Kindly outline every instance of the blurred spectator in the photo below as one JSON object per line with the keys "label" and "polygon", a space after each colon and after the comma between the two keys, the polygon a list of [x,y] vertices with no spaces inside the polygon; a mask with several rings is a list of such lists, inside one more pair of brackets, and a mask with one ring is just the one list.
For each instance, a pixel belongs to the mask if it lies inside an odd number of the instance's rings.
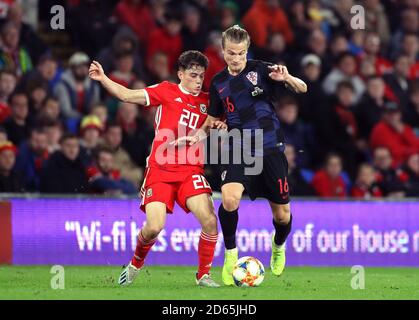
{"label": "blurred spectator", "polygon": [[60,142],[61,138],[63,135],[64,131],[62,123],[59,121],[50,120],[44,122],[43,125],[47,138],[47,143],[48,153],[51,154],[58,150],[60,150]]}
{"label": "blurred spectator", "polygon": [[88,115],[83,118],[81,122],[80,129],[81,138],[80,141],[80,147],[81,151],[80,152],[84,162],[88,165],[92,164],[94,149],[98,147],[101,141],[100,137],[102,132],[104,129],[104,125],[97,116],[93,115]]}
{"label": "blurred spectator", "polygon": [[319,81],[321,70],[321,60],[317,55],[313,54],[307,54],[302,58],[301,62],[301,66],[302,72],[301,77],[306,84],[309,89],[305,94],[296,96],[300,107],[299,114],[302,120],[311,122],[313,123],[315,119],[315,115],[321,107],[325,104],[326,96],[322,89],[321,82]]}
{"label": "blurred spectator", "polygon": [[204,50],[208,36],[208,29],[207,22],[202,17],[199,9],[194,6],[189,5],[184,8],[183,13],[183,27],[181,31],[182,41],[183,47],[183,51],[190,50],[197,50],[202,52]]}
{"label": "blurred spectator", "polygon": [[311,161],[312,151],[315,145],[314,138],[314,134],[312,128],[298,119],[298,105],[295,99],[289,96],[285,96],[279,101],[276,112],[281,123],[281,125],[284,131],[285,141],[286,145],[291,144],[300,152],[297,157],[296,161],[299,167],[305,167],[309,165]]}
{"label": "blurred spectator", "polygon": [[338,85],[335,95],[331,97],[330,102],[324,105],[316,114],[316,130],[322,143],[318,147],[322,154],[332,151],[337,152],[343,156],[346,169],[353,178],[357,168],[357,164],[360,160],[364,160],[362,151],[368,147],[367,143],[359,140],[358,131],[358,125],[354,113],[354,90],[352,84],[347,81],[341,81]]}
{"label": "blurred spectator", "polygon": [[80,156],[80,148],[77,136],[73,134],[64,134],[60,141],[60,149],[50,156],[50,157],[42,169],[40,191],[46,193],[68,194],[81,193],[85,193],[87,188],[87,179],[86,168],[83,163]]}
{"label": "blurred spectator", "polygon": [[320,79],[324,79],[324,78],[331,70],[333,65],[333,61],[331,61],[327,51],[328,49],[328,45],[326,36],[321,29],[313,29],[309,35],[307,41],[306,39],[308,53],[314,54],[318,56],[321,60],[321,70]]}
{"label": "blurred spectator", "polygon": [[9,98],[15,89],[17,81],[16,76],[13,72],[5,70],[0,70],[0,123],[3,123],[11,114],[11,109],[9,105]]}
{"label": "blurred spectator", "polygon": [[136,76],[144,76],[144,64],[142,60],[142,53],[140,53],[138,46],[138,40],[130,29],[126,27],[121,27],[118,31],[113,38],[110,46],[106,47],[99,52],[97,59],[101,64],[106,74],[110,73],[111,71],[116,69],[115,63],[117,60],[117,56],[124,52],[132,52],[134,61],[133,62],[133,70]]}
{"label": "blurred spectator", "polygon": [[204,53],[207,57],[209,61],[208,67],[205,73],[203,88],[208,91],[210,86],[210,83],[215,74],[219,72],[224,69],[226,65],[223,57],[222,40],[222,36],[220,31],[214,31],[210,33],[208,40],[208,45],[205,50]]}
{"label": "blurred spectator", "polygon": [[17,149],[10,141],[0,143],[0,192],[21,192],[25,191],[25,190],[21,173],[13,169],[15,165]]}
{"label": "blurred spectator", "polygon": [[170,72],[169,59],[167,54],[163,52],[157,52],[150,58],[147,68],[148,66],[149,75],[149,79],[148,83],[155,84],[169,79],[170,77]]}
{"label": "blurred spectator", "polygon": [[373,127],[381,120],[384,108],[384,104],[388,101],[385,96],[385,84],[383,79],[379,76],[370,76],[366,81],[366,91],[364,95],[359,103],[356,107],[355,112],[358,121],[360,137],[364,139],[368,139]]}
{"label": "blurred spectator", "polygon": [[357,66],[355,56],[348,52],[344,52],[338,57],[336,66],[333,69],[326,77],[323,82],[323,89],[326,93],[331,95],[336,91],[338,83],[344,80],[351,82],[355,92],[354,102],[357,102],[365,91],[365,87],[363,82],[360,77],[356,74],[357,70],[356,71]]}
{"label": "blurred spectator", "polygon": [[233,1],[225,1],[220,4],[219,23],[219,29],[221,30],[225,30],[232,26],[236,24],[239,24],[238,14],[239,8],[237,4]]}
{"label": "blurred spectator", "polygon": [[393,160],[390,151],[387,147],[376,147],[373,152],[373,161],[374,165],[377,170],[377,176],[376,180],[380,188],[383,192],[385,196],[394,197],[405,197],[405,188],[396,171],[392,166]]}
{"label": "blurred spectator", "polygon": [[407,8],[402,11],[401,15],[399,28],[393,33],[390,46],[389,45],[390,51],[390,56],[393,58],[400,54],[403,41],[402,41],[404,34],[408,33],[412,33],[417,35],[419,31],[419,14],[418,10]]}
{"label": "blurred spectator", "polygon": [[154,55],[158,52],[162,52],[168,56],[169,71],[173,71],[175,67],[175,64],[179,56],[182,51],[183,45],[182,38],[180,34],[181,29],[182,25],[181,17],[176,13],[166,13],[166,21],[164,26],[153,31],[150,34],[147,50],[146,59],[151,60]]}
{"label": "blurred spectator", "polygon": [[419,81],[416,81],[411,87],[410,93],[409,96],[409,103],[406,112],[403,117],[405,122],[409,125],[411,126],[415,133],[416,137],[419,137]]}
{"label": "blurred spectator", "polygon": [[14,22],[10,21],[4,24],[1,29],[0,46],[0,69],[9,69],[16,73],[19,76],[31,70],[32,68],[32,61],[27,50],[19,45],[19,28]]}
{"label": "blurred spectator", "polygon": [[347,186],[342,176],[342,161],[340,156],[336,154],[329,154],[326,158],[324,168],[316,172],[313,178],[312,184],[318,196],[323,197],[335,197],[342,198],[346,196],[346,192]]}
{"label": "blurred spectator", "polygon": [[112,21],[111,16],[113,8],[111,0],[81,0],[79,5],[73,9],[70,18],[70,23],[73,40],[76,46],[90,56],[95,56],[101,48],[107,45],[109,39],[112,35],[115,28],[114,21]]}
{"label": "blurred spectator", "polygon": [[383,77],[387,85],[387,95],[398,102],[402,110],[405,112],[408,101],[409,79],[410,61],[408,56],[404,55],[401,55],[396,58],[394,65],[394,69],[393,72],[385,74]]}
{"label": "blurred spectator", "polygon": [[361,54],[360,59],[361,62],[366,59],[367,59],[373,63],[375,68],[375,73],[380,76],[386,73],[391,72],[392,68],[392,63],[380,55],[381,45],[382,40],[377,33],[373,32],[368,32],[365,39],[364,46],[364,52]]}
{"label": "blurred spectator", "polygon": [[153,136],[149,135],[150,131],[154,131],[150,124],[139,118],[138,117],[138,107],[133,104],[121,102],[117,114],[117,122],[121,127],[123,131],[123,135],[122,146],[129,154],[132,160],[139,166],[144,168],[146,164],[146,158],[149,154],[151,143]]}
{"label": "blurred spectator", "polygon": [[352,188],[351,193],[352,197],[366,199],[379,198],[383,196],[383,192],[378,185],[376,180],[377,176],[375,170],[373,166],[367,163],[364,163],[359,166],[357,177],[355,183],[355,184]]}
{"label": "blurred spectator", "polygon": [[34,30],[30,24],[23,22],[23,9],[21,4],[17,1],[9,8],[7,15],[7,20],[12,22],[18,27],[19,31],[19,44],[27,49],[29,55],[34,63],[36,63],[42,55],[49,51],[49,49],[45,43],[41,39]]}
{"label": "blurred spectator", "polygon": [[314,196],[315,194],[314,190],[310,184],[306,180],[303,175],[302,170],[297,166],[296,161],[296,154],[294,146],[291,144],[286,144],[285,154],[287,159],[288,165],[288,182],[290,189],[290,194],[293,196]]}
{"label": "blurred spectator", "polygon": [[384,146],[389,149],[393,158],[395,166],[399,165],[406,161],[409,156],[419,150],[419,137],[416,137],[411,127],[402,121],[402,114],[396,103],[385,103],[385,111],[381,120],[373,129],[370,138],[370,143],[372,150],[380,146]]}
{"label": "blurred spectator", "polygon": [[89,183],[89,188],[90,192],[110,195],[129,194],[136,194],[138,191],[133,184],[124,179],[121,178],[119,171],[114,169],[114,156],[111,149],[104,147],[100,147],[95,150],[94,161],[94,166],[88,169]]}
{"label": "blurred spectator", "polygon": [[375,62],[374,58],[370,58],[366,57],[362,59],[361,60],[359,66],[359,70],[358,74],[364,82],[370,77],[372,77],[377,75],[376,69]]}
{"label": "blurred spectator", "polygon": [[399,178],[404,182],[406,190],[406,196],[411,197],[419,197],[419,153],[411,155],[406,162],[401,168],[400,172],[398,174]]}
{"label": "blurred spectator", "polygon": [[19,92],[15,92],[10,96],[11,115],[3,124],[7,132],[9,139],[14,145],[19,146],[21,142],[25,140],[29,135],[29,130],[28,115],[29,109],[27,96],[23,93]]}
{"label": "blurred spectator", "polygon": [[252,6],[242,19],[243,25],[250,35],[252,44],[257,47],[263,47],[267,45],[268,38],[270,33],[281,33],[284,37],[287,44],[291,44],[294,40],[294,36],[285,11],[282,9],[278,0],[256,0]]}
{"label": "blurred spectator", "polygon": [[332,61],[336,61],[339,56],[343,53],[349,51],[349,44],[347,39],[345,35],[341,33],[336,33],[332,38],[330,42],[330,52]]}
{"label": "blurred spectator", "polygon": [[155,0],[149,2],[150,10],[152,16],[152,20],[154,20],[155,25],[160,26],[164,25],[165,18],[165,14],[168,10],[167,5],[168,0]]}
{"label": "blurred spectator", "polygon": [[334,26],[335,33],[337,31],[342,32],[346,34],[348,34],[354,31],[351,27],[351,21],[353,17],[351,13],[351,8],[355,5],[354,0],[339,0],[335,1],[330,1],[332,4],[332,9],[336,18],[338,22],[336,26]]}
{"label": "blurred spectator", "polygon": [[114,81],[126,87],[131,87],[132,83],[136,80],[136,76],[133,71],[134,61],[134,51],[121,51],[115,55],[115,69],[109,74],[109,78]]}
{"label": "blurred spectator", "polygon": [[59,81],[62,72],[58,65],[57,61],[53,57],[49,55],[44,55],[40,57],[40,58],[36,66],[36,68],[25,74],[20,81],[19,86],[21,88],[24,90],[27,86],[27,84],[33,81],[44,82],[48,83],[48,93],[51,94],[53,93],[55,87]]}
{"label": "blurred spectator", "polygon": [[48,94],[48,88],[46,82],[32,81],[27,84],[26,93],[28,97],[29,101],[29,112],[28,119],[30,124],[32,124],[38,115],[42,107],[43,102],[46,98]]}
{"label": "blurred spectator", "polygon": [[40,186],[40,175],[43,164],[49,158],[47,136],[44,129],[39,127],[31,130],[30,138],[19,147],[19,151],[16,162],[16,170],[23,174],[24,181],[26,190],[33,191],[38,191]]}
{"label": "blurred spectator", "polygon": [[357,56],[364,53],[364,46],[365,42],[366,34],[365,30],[359,29],[357,30],[352,30],[350,34],[349,45],[349,51],[353,54]]}
{"label": "blurred spectator", "polygon": [[[133,30],[143,45],[147,44],[150,35],[156,27],[154,20],[151,14],[150,9],[146,1],[142,0],[121,0],[115,8],[114,12],[115,16],[119,19],[119,21],[128,26]],[[141,17],[141,23],[139,23],[139,17]]]}
{"label": "blurred spectator", "polygon": [[278,64],[287,64],[289,56],[286,52],[286,45],[285,40],[282,34],[278,33],[272,33],[268,38],[267,42],[267,46],[263,49],[255,50],[255,55],[260,59],[265,61],[272,62]]}
{"label": "blurred spectator", "polygon": [[94,106],[93,105],[90,115],[93,115],[99,118],[100,121],[103,125],[107,123],[108,121],[108,110],[106,106],[102,104],[98,104]]}
{"label": "blurred spectator", "polygon": [[122,128],[118,125],[114,123],[108,126],[104,136],[104,144],[113,151],[114,155],[114,164],[115,168],[120,172],[121,177],[131,182],[135,186],[139,188],[139,183],[142,179],[143,174],[143,170],[134,163],[131,158],[127,151],[121,146],[122,140]]}
{"label": "blurred spectator", "polygon": [[293,31],[296,45],[302,44],[306,38],[306,33],[315,28],[313,21],[310,20],[307,14],[304,0],[297,0],[291,2],[289,9],[289,21]]}
{"label": "blurred spectator", "polygon": [[388,19],[384,8],[380,1],[381,0],[364,0],[363,3],[365,7],[365,29],[371,31],[376,32],[379,37],[383,43],[387,44],[390,39],[390,32],[388,23]]}
{"label": "blurred spectator", "polygon": [[59,83],[56,87],[54,91],[55,96],[58,98],[60,107],[63,114],[66,118],[79,119],[85,114],[90,113],[90,107],[99,101],[99,85],[88,77],[88,67],[90,60],[86,54],[81,52],[77,52],[70,57],[69,64],[70,68],[64,72]]}
{"label": "blurred spectator", "polygon": [[41,121],[48,120],[56,121],[61,120],[60,109],[58,99],[52,96],[48,96],[44,100],[40,111],[37,118],[37,121]]}
{"label": "blurred spectator", "polygon": [[410,33],[406,33],[403,37],[402,48],[402,53],[409,57],[410,68],[409,71],[409,78],[410,80],[414,80],[419,78],[419,39],[417,34]]}

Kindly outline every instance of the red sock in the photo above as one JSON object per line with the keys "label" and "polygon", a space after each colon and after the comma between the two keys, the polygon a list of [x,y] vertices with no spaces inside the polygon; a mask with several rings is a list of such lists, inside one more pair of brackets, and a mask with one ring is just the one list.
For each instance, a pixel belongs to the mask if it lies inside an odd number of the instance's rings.
{"label": "red sock", "polygon": [[149,251],[157,240],[157,238],[151,239],[152,240],[147,240],[143,237],[141,229],[138,236],[138,239],[136,248],[134,256],[131,261],[131,264],[135,266],[136,268],[140,268],[144,265],[144,261]]}
{"label": "red sock", "polygon": [[218,237],[218,234],[212,235],[207,234],[202,231],[201,232],[198,248],[199,265],[198,270],[198,274],[197,276],[199,280],[204,274],[208,274],[210,270],[213,261],[215,249]]}

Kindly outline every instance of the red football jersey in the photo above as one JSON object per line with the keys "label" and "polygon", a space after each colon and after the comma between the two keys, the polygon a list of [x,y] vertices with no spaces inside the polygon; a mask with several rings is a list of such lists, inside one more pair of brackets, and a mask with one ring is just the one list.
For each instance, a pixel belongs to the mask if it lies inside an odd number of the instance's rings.
{"label": "red football jersey", "polygon": [[194,95],[186,91],[180,84],[176,84],[165,81],[164,82],[145,88],[146,96],[146,106],[151,106],[158,107],[156,112],[154,125],[155,131],[155,136],[147,162],[147,167],[157,167],[171,171],[184,171],[189,170],[191,166],[203,168],[204,162],[204,147],[202,143],[191,146],[187,145],[176,147],[169,144],[178,138],[189,134],[202,126],[207,117],[207,110],[209,101],[209,97],[208,93],[201,92],[200,94]]}

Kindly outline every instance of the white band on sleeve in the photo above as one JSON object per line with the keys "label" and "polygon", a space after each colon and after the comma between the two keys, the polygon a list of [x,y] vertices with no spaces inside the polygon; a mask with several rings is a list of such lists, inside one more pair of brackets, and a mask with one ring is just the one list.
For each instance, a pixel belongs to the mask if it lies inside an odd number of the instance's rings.
{"label": "white band on sleeve", "polygon": [[144,90],[144,94],[145,96],[146,102],[145,106],[149,106],[150,104],[150,99],[148,93],[146,89],[142,89]]}

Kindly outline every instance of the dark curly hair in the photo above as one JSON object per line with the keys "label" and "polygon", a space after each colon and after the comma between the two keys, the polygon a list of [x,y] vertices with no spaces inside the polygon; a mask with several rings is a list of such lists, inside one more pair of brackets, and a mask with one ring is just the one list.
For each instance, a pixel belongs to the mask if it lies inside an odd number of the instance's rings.
{"label": "dark curly hair", "polygon": [[205,55],[198,51],[193,50],[189,50],[182,53],[178,59],[177,63],[178,67],[178,70],[186,70],[191,68],[195,66],[199,66],[204,68],[206,70],[208,67],[209,62],[208,59]]}

